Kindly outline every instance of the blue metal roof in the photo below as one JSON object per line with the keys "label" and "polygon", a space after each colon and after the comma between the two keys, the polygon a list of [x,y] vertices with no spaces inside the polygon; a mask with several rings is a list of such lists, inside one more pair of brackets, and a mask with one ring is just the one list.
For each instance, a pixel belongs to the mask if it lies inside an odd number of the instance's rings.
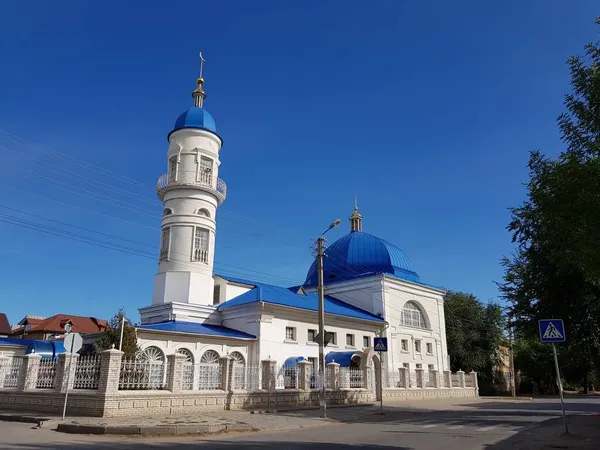
{"label": "blue metal roof", "polygon": [[338,363],[342,367],[349,367],[352,362],[352,357],[355,355],[360,355],[361,352],[355,351],[346,351],[344,352],[330,352],[325,355],[325,364],[328,364],[332,362]]}
{"label": "blue metal roof", "polygon": [[59,341],[33,340],[28,339],[6,338],[0,338],[0,345],[17,345],[26,347],[25,354],[35,353],[40,355],[43,359],[56,359],[60,353],[66,353],[63,343]]}
{"label": "blue metal roof", "polygon": [[288,357],[284,362],[283,366],[287,368],[294,368],[296,367],[298,362],[305,361],[306,361],[306,358],[302,356],[291,356],[293,357]]}
{"label": "blue metal roof", "polygon": [[[255,287],[247,292],[219,305],[218,309],[223,310],[235,306],[259,302],[262,302],[312,311],[318,311],[318,297],[314,294],[301,295],[297,294],[288,288],[257,282],[252,282]],[[383,318],[329,296],[325,296],[324,307],[326,314],[336,315],[361,319],[380,322],[384,322]],[[228,277],[220,276],[225,279],[229,279]],[[243,284],[250,284],[248,281]]]}
{"label": "blue metal roof", "polygon": [[192,107],[179,116],[176,121],[173,129],[169,135],[175,131],[185,128],[195,128],[204,129],[216,133],[216,124],[214,119],[210,113],[202,108],[196,107]]}
{"label": "blue metal roof", "polygon": [[168,321],[153,324],[139,325],[137,328],[149,330],[184,333],[224,337],[242,339],[255,339],[257,337],[246,333],[223,326],[206,324],[193,322],[175,321]]}
{"label": "blue metal roof", "polygon": [[[401,279],[416,282],[420,281],[419,276],[413,269],[411,261],[403,251],[389,242],[364,232],[352,232],[338,240],[326,249],[324,261],[324,280],[326,284],[338,281],[349,280],[379,273],[389,274]],[[315,260],[311,266],[307,274],[305,286],[317,286],[317,268]]]}

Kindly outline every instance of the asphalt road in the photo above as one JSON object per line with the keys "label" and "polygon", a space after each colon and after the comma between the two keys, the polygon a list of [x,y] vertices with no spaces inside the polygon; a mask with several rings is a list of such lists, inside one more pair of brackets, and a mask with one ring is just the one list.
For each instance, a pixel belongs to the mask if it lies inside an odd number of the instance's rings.
{"label": "asphalt road", "polygon": [[[542,433],[557,433],[562,425],[560,403],[554,399],[542,399],[511,402],[482,399],[478,402],[469,402],[462,404],[458,399],[454,404],[427,402],[422,409],[414,410],[408,415],[402,404],[387,405],[384,416],[374,414],[377,408],[354,408],[346,414],[344,421],[319,427],[270,432],[219,435],[208,437],[158,438],[136,438],[69,435],[58,433],[46,428],[35,429],[29,424],[0,422],[0,448],[13,449],[56,449],[131,450],[141,448],[188,450],[195,449],[250,449],[271,450],[297,449],[320,450],[369,449],[466,450],[484,449],[493,450],[514,450],[519,447],[515,443],[525,443]],[[600,399],[594,398],[567,399],[568,414],[600,413]]]}

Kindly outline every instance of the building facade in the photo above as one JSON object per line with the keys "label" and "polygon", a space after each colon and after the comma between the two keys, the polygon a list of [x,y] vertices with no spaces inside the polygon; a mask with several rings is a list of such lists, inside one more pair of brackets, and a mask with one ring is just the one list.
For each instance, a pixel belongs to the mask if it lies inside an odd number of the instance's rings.
{"label": "building facade", "polygon": [[[167,356],[176,353],[185,354],[187,362],[214,362],[226,354],[243,364],[258,365],[262,360],[271,359],[288,364],[305,359],[317,365],[318,349],[316,339],[318,324],[317,272],[315,263],[308,270],[305,281],[301,286],[285,287],[213,273],[218,208],[226,198],[226,185],[219,177],[222,138],[217,134],[215,120],[204,108],[204,80],[199,76],[194,94],[194,106],[180,115],[168,137],[166,173],[157,180],[157,192],[164,205],[158,268],[151,305],[140,308],[141,323],[136,330],[143,357],[153,361],[165,361]],[[387,336],[390,350],[383,355],[383,367],[391,373],[402,367],[443,371],[449,369],[443,303],[444,290],[422,282],[406,254],[392,244],[362,231],[363,219],[356,206],[350,220],[350,233],[327,247],[324,270],[326,292],[325,305],[325,328],[332,338],[326,348],[326,363],[334,361],[343,366],[380,365],[379,357],[373,350],[374,336]]]}

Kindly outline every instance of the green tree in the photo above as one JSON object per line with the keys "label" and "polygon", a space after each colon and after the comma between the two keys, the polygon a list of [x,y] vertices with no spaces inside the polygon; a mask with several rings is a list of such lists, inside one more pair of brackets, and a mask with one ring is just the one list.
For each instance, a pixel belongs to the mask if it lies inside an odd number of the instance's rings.
{"label": "green tree", "polygon": [[97,345],[100,350],[110,349],[114,344],[114,348],[119,348],[122,319],[125,317],[125,325],[123,331],[123,341],[122,350],[124,353],[124,357],[129,358],[135,357],[139,350],[135,330],[126,316],[123,308],[121,308],[110,320]]}
{"label": "green tree", "polygon": [[[521,206],[511,209],[512,219],[508,227],[517,246],[515,256],[502,260],[505,268],[504,282],[500,286],[503,296],[511,303],[517,331],[524,341],[537,339],[537,321],[542,318],[555,317],[565,319],[568,338],[567,344],[560,347],[564,375],[567,380],[580,383],[587,389],[589,376],[600,368],[600,222],[600,50],[597,43],[585,45],[585,57],[570,57],[568,64],[570,69],[572,90],[565,98],[566,111],[558,117],[558,124],[565,150],[554,160],[535,150],[531,153],[528,167],[530,179],[527,185],[527,198]],[[532,357],[532,352],[523,352]]]}
{"label": "green tree", "polygon": [[446,295],[444,306],[448,352],[450,356],[450,364],[453,371],[461,370],[478,372],[480,381],[480,388],[483,393],[490,392],[497,381],[496,371],[501,361],[499,347],[503,340],[504,319],[500,306],[493,304],[484,305],[474,295],[458,292],[450,292]]}

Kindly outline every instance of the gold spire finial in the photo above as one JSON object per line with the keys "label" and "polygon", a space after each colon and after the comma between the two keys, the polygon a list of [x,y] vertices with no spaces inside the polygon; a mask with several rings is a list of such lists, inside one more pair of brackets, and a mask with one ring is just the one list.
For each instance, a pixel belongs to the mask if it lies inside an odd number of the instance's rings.
{"label": "gold spire finial", "polygon": [[203,102],[206,97],[206,95],[203,90],[203,86],[204,80],[202,76],[203,74],[203,68],[205,60],[201,52],[199,53],[200,61],[200,69],[199,76],[197,79],[197,88],[193,91],[192,96],[194,99],[194,105],[200,108],[203,106]]}
{"label": "gold spire finial", "polygon": [[355,193],[354,198],[354,211],[350,217],[351,232],[362,231],[362,215],[358,212],[357,197]]}

